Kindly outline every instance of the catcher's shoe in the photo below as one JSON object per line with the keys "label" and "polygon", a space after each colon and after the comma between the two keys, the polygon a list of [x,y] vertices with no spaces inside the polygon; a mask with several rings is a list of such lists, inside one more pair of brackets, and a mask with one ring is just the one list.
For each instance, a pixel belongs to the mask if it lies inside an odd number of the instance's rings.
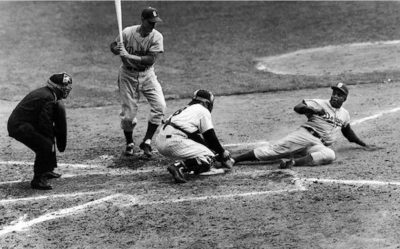
{"label": "catcher's shoe", "polygon": [[285,160],[286,159],[281,159],[280,162],[279,168],[282,169],[289,169],[293,167],[295,163],[293,159]]}
{"label": "catcher's shoe", "polygon": [[51,179],[60,178],[61,176],[61,174],[53,172],[53,171],[49,172],[44,173],[44,175],[47,179]]}
{"label": "catcher's shoe", "polygon": [[123,153],[127,156],[133,156],[134,154],[134,143],[130,143],[126,146],[125,153]]}
{"label": "catcher's shoe", "polygon": [[176,183],[186,183],[187,181],[184,176],[184,168],[182,166],[180,167],[175,164],[168,166],[167,169],[169,172],[173,177]]}
{"label": "catcher's shoe", "polygon": [[45,190],[51,190],[52,188],[52,186],[48,183],[47,179],[44,174],[43,175],[37,176],[35,176],[31,182],[31,187],[32,189]]}
{"label": "catcher's shoe", "polygon": [[151,156],[152,158],[152,149],[150,145],[144,142],[142,142],[139,147],[142,151],[143,150],[144,155],[150,158]]}

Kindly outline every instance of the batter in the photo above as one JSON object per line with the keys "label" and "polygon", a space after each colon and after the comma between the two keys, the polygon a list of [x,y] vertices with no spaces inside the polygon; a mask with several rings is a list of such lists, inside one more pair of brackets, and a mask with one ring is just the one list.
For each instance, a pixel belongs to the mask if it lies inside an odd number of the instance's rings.
{"label": "batter", "polygon": [[148,119],[148,125],[146,134],[140,146],[146,156],[151,157],[151,141],[154,134],[163,119],[166,105],[162,88],[154,71],[154,65],[159,54],[164,52],[163,37],[161,33],[154,29],[156,23],[162,21],[156,9],[151,7],[148,7],[142,10],[141,21],[141,25],[136,25],[128,27],[123,30],[123,42],[119,41],[119,36],[110,44],[111,51],[116,55],[120,55],[122,63],[119,70],[118,79],[118,86],[122,108],[120,115],[121,121],[121,125],[126,141],[126,146],[125,155],[129,156],[133,155],[134,151],[133,131],[137,123],[138,104],[140,97],[140,92],[145,96],[150,106],[150,113]]}

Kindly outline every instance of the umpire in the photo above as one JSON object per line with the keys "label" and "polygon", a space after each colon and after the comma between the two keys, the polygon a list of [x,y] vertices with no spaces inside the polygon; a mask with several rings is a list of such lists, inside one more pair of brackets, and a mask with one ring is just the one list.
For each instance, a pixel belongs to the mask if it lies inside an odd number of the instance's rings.
{"label": "umpire", "polygon": [[51,76],[48,80],[46,86],[37,89],[31,92],[23,98],[10,115],[7,126],[9,135],[25,145],[35,152],[36,156],[34,163],[34,176],[30,186],[34,189],[49,190],[53,187],[48,183],[48,179],[59,178],[61,175],[53,171],[57,166],[55,144],[60,152],[64,152],[66,145],[66,137],[67,129],[65,108],[62,99],[66,99],[72,88],[72,77],[66,73],[59,73]]}

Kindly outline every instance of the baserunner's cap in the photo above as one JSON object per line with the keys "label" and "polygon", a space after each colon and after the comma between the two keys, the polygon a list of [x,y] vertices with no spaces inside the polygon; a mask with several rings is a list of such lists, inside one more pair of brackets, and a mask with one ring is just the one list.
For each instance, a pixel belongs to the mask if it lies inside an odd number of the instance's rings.
{"label": "baserunner's cap", "polygon": [[142,12],[142,18],[149,21],[150,22],[162,22],[162,19],[159,17],[157,9],[150,7],[146,7]]}
{"label": "baserunner's cap", "polygon": [[338,83],[337,84],[337,85],[331,87],[332,89],[336,89],[341,91],[342,92],[347,96],[349,92],[348,88],[347,87],[344,83],[340,82]]}

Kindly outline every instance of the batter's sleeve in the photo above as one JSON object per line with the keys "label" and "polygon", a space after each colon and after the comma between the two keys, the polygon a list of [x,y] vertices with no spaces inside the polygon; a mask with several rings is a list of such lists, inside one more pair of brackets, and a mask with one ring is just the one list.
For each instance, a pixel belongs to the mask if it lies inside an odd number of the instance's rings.
{"label": "batter's sleeve", "polygon": [[153,41],[149,49],[149,52],[156,53],[163,53],[164,51],[163,39],[163,35],[157,31],[154,36]]}

